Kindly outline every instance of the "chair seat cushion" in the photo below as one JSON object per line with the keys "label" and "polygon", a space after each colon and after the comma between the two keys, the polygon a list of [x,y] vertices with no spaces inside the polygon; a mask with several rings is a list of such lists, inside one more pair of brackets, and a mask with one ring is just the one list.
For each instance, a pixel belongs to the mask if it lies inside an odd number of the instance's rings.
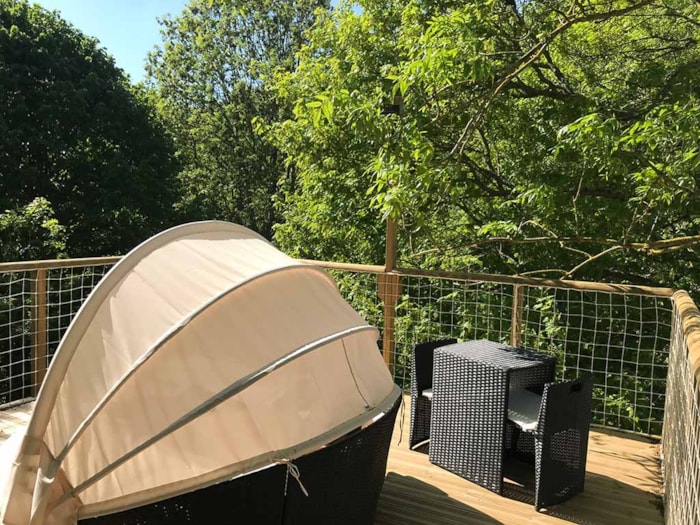
{"label": "chair seat cushion", "polygon": [[532,431],[537,429],[540,408],[542,397],[525,389],[514,389],[510,391],[508,405],[508,419],[525,431]]}

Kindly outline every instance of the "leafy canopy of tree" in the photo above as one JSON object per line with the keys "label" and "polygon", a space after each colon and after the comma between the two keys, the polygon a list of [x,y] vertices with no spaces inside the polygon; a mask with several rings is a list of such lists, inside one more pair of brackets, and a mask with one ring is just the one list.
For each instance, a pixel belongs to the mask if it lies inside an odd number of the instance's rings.
{"label": "leafy canopy of tree", "polygon": [[[134,87],[94,39],[88,38],[58,16],[26,1],[0,0],[0,210],[15,210],[3,215],[5,221],[23,218],[32,221],[39,216],[50,216],[52,206],[57,222],[64,226],[69,256],[109,255],[126,251],[145,238],[173,222],[172,206],[175,200],[176,165],[172,148],[142,88]],[[45,250],[52,242],[37,241],[38,253],[18,251],[16,255],[25,258],[36,255],[51,256]],[[34,227],[47,229],[45,220],[38,219]],[[57,252],[64,251],[62,241],[55,247]]]}
{"label": "leafy canopy of tree", "polygon": [[182,210],[189,219],[224,219],[245,224],[269,238],[277,218],[272,203],[278,180],[285,169],[284,158],[259,132],[259,120],[275,122],[289,116],[289,110],[279,104],[266,79],[274,69],[291,70],[294,66],[294,54],[301,46],[304,31],[312,24],[316,8],[327,7],[327,0],[239,0],[235,2],[214,0],[192,0],[179,16],[162,20],[163,46],[150,57],[150,77],[157,94],[158,107],[175,139],[179,157],[184,166],[180,176],[184,188],[180,203]]}
{"label": "leafy canopy of tree", "polygon": [[43,198],[36,198],[27,205],[17,210],[8,210],[0,214],[0,261],[31,260],[37,260],[56,257],[57,254],[62,254],[66,247],[66,236],[65,228],[55,219],[53,210],[49,202]]}
{"label": "leafy canopy of tree", "polygon": [[697,264],[700,144],[700,10],[694,4],[677,0],[595,1],[559,0],[454,2],[442,0],[363,0],[359,11],[345,5],[319,19],[300,54],[297,70],[277,76],[277,91],[294,105],[294,117],[274,127],[275,142],[297,168],[295,179],[287,178],[277,203],[285,221],[276,228],[276,239],[284,249],[303,256],[378,263],[383,257],[382,217],[393,216],[400,223],[402,263],[423,266],[670,285],[696,289],[699,275]]}

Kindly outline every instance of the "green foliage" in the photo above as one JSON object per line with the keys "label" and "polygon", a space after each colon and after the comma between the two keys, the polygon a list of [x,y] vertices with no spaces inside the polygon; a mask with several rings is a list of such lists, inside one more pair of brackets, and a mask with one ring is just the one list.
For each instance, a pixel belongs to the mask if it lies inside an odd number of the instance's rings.
{"label": "green foliage", "polygon": [[298,255],[378,263],[383,259],[382,218],[391,215],[399,221],[402,264],[418,266],[533,274],[697,288],[698,203],[698,173],[700,53],[697,37],[700,21],[698,7],[679,1],[572,3],[548,0],[518,3],[503,0],[463,3],[458,2],[365,0],[359,12],[346,5],[319,18],[299,56],[297,70],[276,77],[279,94],[294,104],[294,117],[274,127],[273,139],[298,169],[293,181],[283,186],[277,202],[285,222],[276,227],[276,239],[283,248]]}
{"label": "green foliage", "polygon": [[[677,287],[700,291],[697,253],[700,197],[699,154],[700,12],[696,6],[679,0],[568,2],[558,0],[463,2],[424,0],[363,0],[359,11],[346,4],[319,18],[300,54],[297,70],[276,76],[277,92],[294,106],[294,117],[273,127],[272,138],[297,169],[295,178],[282,186],[276,202],[284,221],[275,228],[275,239],[283,249],[300,256],[370,263],[383,262],[383,219],[392,215],[399,225],[399,264],[404,266],[524,274]],[[568,293],[543,290],[531,293],[525,306],[524,343],[557,356],[563,377],[592,372],[596,384],[595,411],[597,422],[658,433],[664,400],[668,310],[628,298],[603,295],[573,302]],[[405,379],[411,342],[439,337],[508,339],[509,298],[497,293],[458,300],[461,291],[430,286],[427,297],[404,292],[397,305],[397,374]]]}
{"label": "green foliage", "polygon": [[173,222],[172,206],[174,199],[176,166],[171,146],[148,101],[148,95],[143,88],[133,87],[96,40],[86,37],[55,14],[24,1],[0,0],[0,210],[18,208],[42,195],[53,204],[56,219],[66,228],[68,252],[73,256],[90,255],[109,255],[126,251],[145,238]]}
{"label": "green foliage", "polygon": [[234,2],[203,0],[192,0],[179,17],[162,19],[163,46],[150,56],[150,78],[156,90],[158,107],[174,137],[184,168],[180,176],[183,188],[179,206],[189,219],[224,219],[244,224],[269,237],[278,217],[271,202],[279,179],[285,173],[291,177],[293,170],[286,170],[283,155],[264,138],[266,124],[288,117],[289,112],[270,89],[267,80],[275,69],[291,70],[295,65],[294,55],[303,42],[303,32],[314,22],[314,9],[327,6],[326,0],[300,0],[292,2],[277,0],[241,0]]}
{"label": "green foliage", "polygon": [[54,216],[54,212],[50,203],[44,198],[38,197],[27,205],[15,210],[7,210],[0,214],[0,261],[23,261],[56,258],[65,252],[66,245],[66,236],[65,227],[60,224]]}
{"label": "green foliage", "polygon": [[[34,394],[30,389],[23,388],[31,376],[31,299],[28,293],[31,275],[27,273],[7,273],[0,273],[0,403],[4,403]],[[56,219],[51,204],[45,198],[39,197],[26,205],[0,213],[0,261],[21,261],[57,258],[63,254],[66,246],[66,230]]]}

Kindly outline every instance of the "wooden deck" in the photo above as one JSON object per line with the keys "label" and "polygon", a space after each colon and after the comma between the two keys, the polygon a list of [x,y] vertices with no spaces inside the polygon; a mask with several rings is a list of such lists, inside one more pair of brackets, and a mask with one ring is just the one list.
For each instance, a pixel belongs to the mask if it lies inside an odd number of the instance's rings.
{"label": "wooden deck", "polygon": [[30,417],[31,412],[34,406],[34,402],[26,402],[28,403],[21,404],[0,410],[0,445],[16,432],[15,431],[26,427]]}
{"label": "wooden deck", "polygon": [[534,510],[531,492],[522,486],[509,483],[508,497],[502,497],[431,464],[426,453],[412,451],[407,447],[410,415],[407,398],[402,431],[400,412],[397,422],[389,457],[387,478],[381,495],[375,525],[550,524],[574,523],[584,525],[633,525],[662,524],[661,497],[661,481],[658,444],[646,439],[608,431],[592,431],[589,441],[588,470],[585,492],[549,510],[538,513]]}
{"label": "wooden deck", "polygon": [[[658,445],[648,440],[610,432],[594,431],[590,435],[586,491],[571,500],[546,512],[536,513],[532,505],[530,493],[520,486],[509,484],[509,497],[501,497],[493,493],[429,463],[427,454],[408,450],[409,401],[407,399],[403,420],[403,433],[401,413],[398,418],[389,457],[387,478],[381,495],[375,525],[548,524],[574,523],[584,525],[642,525],[663,523],[660,495],[661,487]],[[0,411],[0,442],[4,441],[18,425],[23,427],[33,403]]]}

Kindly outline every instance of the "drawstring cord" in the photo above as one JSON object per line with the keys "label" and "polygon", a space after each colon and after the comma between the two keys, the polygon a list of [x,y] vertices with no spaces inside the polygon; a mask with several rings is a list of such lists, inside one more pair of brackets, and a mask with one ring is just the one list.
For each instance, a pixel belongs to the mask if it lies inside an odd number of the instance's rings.
{"label": "drawstring cord", "polygon": [[285,486],[284,491],[285,497],[287,494],[288,480],[290,475],[296,480],[301,490],[306,497],[310,496],[309,495],[300,478],[300,472],[297,466],[290,460],[283,460],[283,463],[286,463],[287,471],[287,475],[285,479]]}

